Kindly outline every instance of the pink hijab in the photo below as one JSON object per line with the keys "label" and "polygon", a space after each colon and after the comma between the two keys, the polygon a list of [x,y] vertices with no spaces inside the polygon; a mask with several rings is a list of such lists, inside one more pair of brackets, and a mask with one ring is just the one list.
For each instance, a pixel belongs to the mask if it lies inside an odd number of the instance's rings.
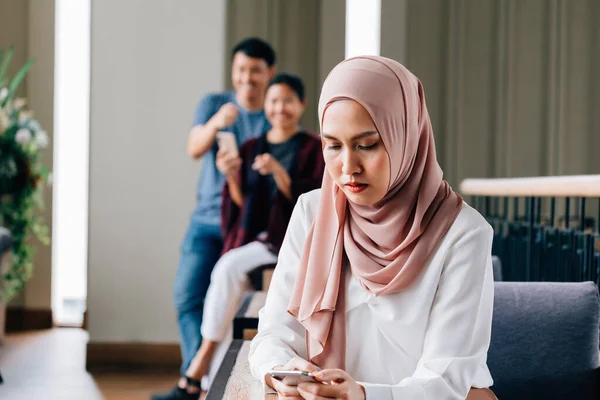
{"label": "pink hijab", "polygon": [[368,206],[350,203],[326,171],[323,181],[321,197],[317,215],[308,233],[296,281],[287,310],[306,328],[308,360],[324,368],[345,368],[345,268],[348,264],[352,274],[364,289],[376,296],[399,292],[409,287],[422,272],[439,243],[447,232],[461,210],[462,200],[442,178],[442,171],[436,160],[433,132],[420,81],[398,62],[382,57],[364,56],[343,61],[332,70],[324,83],[319,103],[319,113],[321,125],[328,106],[337,100],[350,98],[362,105],[371,116],[387,150],[391,172],[387,195],[377,205]]}

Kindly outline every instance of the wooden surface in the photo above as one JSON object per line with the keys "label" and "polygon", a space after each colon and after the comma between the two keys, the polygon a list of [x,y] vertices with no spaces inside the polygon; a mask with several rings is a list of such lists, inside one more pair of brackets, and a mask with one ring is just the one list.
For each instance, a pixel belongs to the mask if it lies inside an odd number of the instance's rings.
{"label": "wooden surface", "polygon": [[248,328],[243,330],[243,340],[250,341],[257,335],[258,331],[258,329],[252,329]]}
{"label": "wooden surface", "polygon": [[578,176],[537,177],[527,178],[493,179],[467,179],[462,182],[460,186],[460,193],[465,196],[507,196],[524,197],[528,196],[541,197],[600,197],[600,175],[583,175]]}
{"label": "wooden surface", "polygon": [[265,292],[248,292],[245,297],[243,302],[235,316],[233,322],[233,339],[238,339],[251,340],[256,335],[258,326],[258,312],[265,305],[267,293]]}
{"label": "wooden surface", "polygon": [[268,268],[264,270],[263,271],[263,284],[262,291],[267,292],[272,280],[272,278],[275,268]]}
{"label": "wooden surface", "polygon": [[256,379],[251,375],[249,366],[248,357],[250,345],[250,341],[234,340],[215,378],[212,386],[207,396],[206,400],[277,400],[277,395],[265,395],[262,382]]}
{"label": "wooden surface", "polygon": [[48,400],[148,400],[152,393],[170,390],[178,380],[178,369],[160,372],[126,369],[107,371],[90,374],[85,368],[86,343],[88,339],[87,332],[80,329],[63,328],[43,331],[7,335],[5,345],[0,347],[0,368],[6,382],[0,386],[0,399],[7,400],[41,399]]}
{"label": "wooden surface", "polygon": [[[245,316],[250,319],[256,319],[256,324],[258,324],[258,314],[260,309],[265,305],[267,294],[266,292],[255,292],[252,297],[252,299],[246,311]],[[258,329],[250,328],[246,328],[243,332],[243,340],[251,340],[255,337],[258,332]]]}
{"label": "wooden surface", "polygon": [[249,318],[258,318],[258,313],[261,308],[265,305],[267,293],[263,291],[261,292],[253,292],[252,298],[246,311],[245,316]]}

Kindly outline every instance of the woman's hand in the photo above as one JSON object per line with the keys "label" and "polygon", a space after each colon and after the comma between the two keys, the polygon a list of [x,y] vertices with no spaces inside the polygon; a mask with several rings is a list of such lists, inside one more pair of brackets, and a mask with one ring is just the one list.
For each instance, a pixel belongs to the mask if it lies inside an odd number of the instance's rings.
{"label": "woman's hand", "polygon": [[225,150],[218,150],[216,158],[216,165],[218,170],[224,175],[228,178],[235,177],[239,171],[241,166],[241,161],[240,157]]}
{"label": "woman's hand", "polygon": [[[277,391],[279,400],[302,400],[303,398],[299,394],[296,386],[290,386],[285,384],[281,381],[271,377],[268,374],[265,378],[265,382],[272,388]],[[275,367],[272,369],[283,370],[298,370],[312,372],[318,372],[318,367],[299,357],[295,357],[289,361],[286,365]]]}
{"label": "woman's hand", "polygon": [[279,190],[288,200],[292,199],[291,185],[292,183],[291,178],[283,166],[269,153],[265,153],[257,156],[252,166],[253,169],[257,171],[262,175],[272,175]]}
{"label": "woman's hand", "polygon": [[365,400],[366,397],[364,388],[360,385],[345,371],[338,369],[327,369],[313,374],[316,379],[325,383],[310,383],[304,382],[300,383],[297,389],[302,398],[306,400],[344,399],[345,400]]}
{"label": "woman's hand", "polygon": [[269,153],[264,153],[266,154],[261,154],[256,157],[252,166],[253,169],[257,171],[262,175],[275,174],[284,169],[279,162]]}

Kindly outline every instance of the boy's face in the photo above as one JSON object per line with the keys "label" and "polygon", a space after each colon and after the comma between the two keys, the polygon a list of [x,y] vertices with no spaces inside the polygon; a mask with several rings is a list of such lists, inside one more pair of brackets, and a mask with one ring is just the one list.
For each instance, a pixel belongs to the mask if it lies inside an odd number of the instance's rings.
{"label": "boy's face", "polygon": [[237,52],[234,56],[232,63],[232,81],[235,91],[243,98],[250,100],[264,96],[266,88],[274,73],[274,68],[268,66],[265,60],[248,56],[242,52]]}

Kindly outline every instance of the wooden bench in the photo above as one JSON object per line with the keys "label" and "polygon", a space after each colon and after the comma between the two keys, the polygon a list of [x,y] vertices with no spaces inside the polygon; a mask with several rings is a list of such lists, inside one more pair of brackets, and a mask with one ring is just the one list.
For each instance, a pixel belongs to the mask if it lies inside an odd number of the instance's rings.
{"label": "wooden bench", "polygon": [[268,264],[255,269],[248,274],[250,281],[251,286],[257,291],[267,291],[270,285],[272,277],[276,264]]}
{"label": "wooden bench", "polygon": [[[239,339],[232,341],[205,399],[206,400],[277,400],[277,394],[264,394],[264,383],[256,379],[251,375],[248,358],[250,346],[250,341]],[[467,400],[486,399],[496,399],[490,391],[478,391],[470,394]]]}
{"label": "wooden bench", "polygon": [[[234,337],[212,383],[205,400],[277,400],[277,394],[264,394],[264,383],[256,379],[251,375],[248,358],[251,340],[257,334],[258,320],[258,311],[264,306],[266,299],[266,292],[248,292],[245,297],[244,301],[234,319]],[[487,399],[492,397],[481,397]]]}
{"label": "wooden bench", "polygon": [[258,326],[258,312],[265,304],[267,292],[262,291],[260,292],[249,292],[245,297],[243,302],[233,320],[233,339],[251,340],[256,335]]}
{"label": "wooden bench", "polygon": [[205,399],[206,400],[277,400],[277,395],[272,394],[264,395],[263,383],[253,377],[250,372],[248,357],[250,345],[250,340],[234,339],[231,344],[215,377]]}

